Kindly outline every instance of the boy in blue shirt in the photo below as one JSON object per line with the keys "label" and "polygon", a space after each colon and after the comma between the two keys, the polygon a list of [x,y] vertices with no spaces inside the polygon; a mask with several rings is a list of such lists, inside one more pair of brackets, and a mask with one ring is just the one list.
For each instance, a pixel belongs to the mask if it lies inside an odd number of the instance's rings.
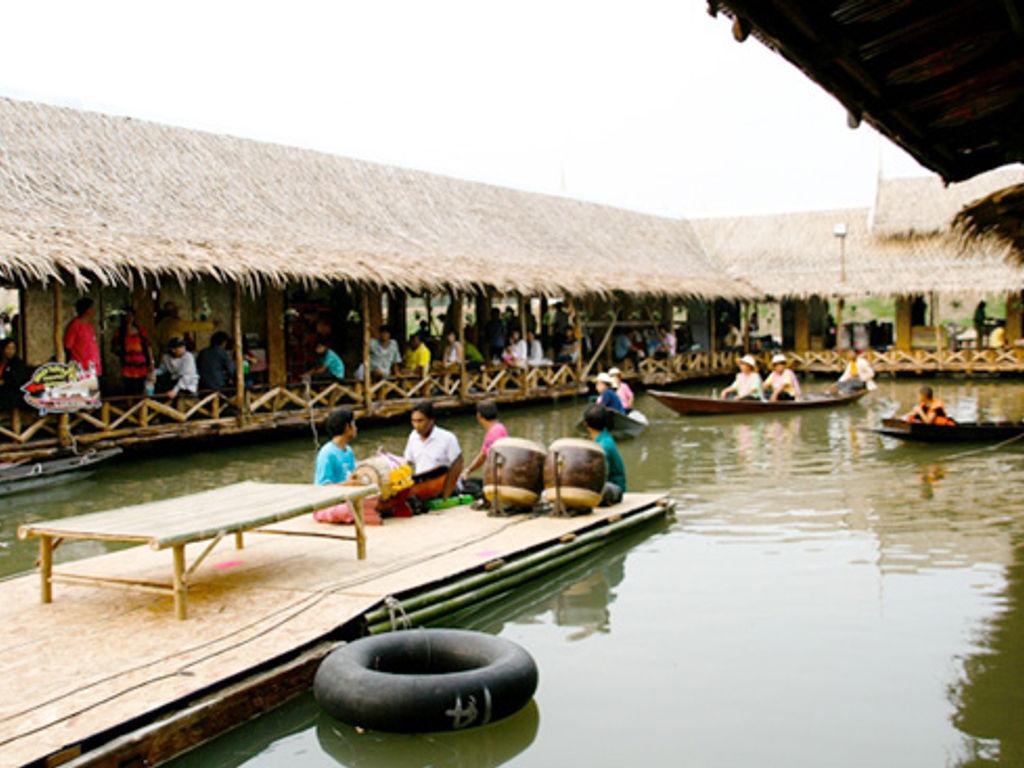
{"label": "boy in blue shirt", "polygon": [[345,365],[340,356],[330,348],[327,340],[321,338],[316,341],[315,351],[317,355],[317,366],[307,374],[313,381],[339,381],[345,378]]}
{"label": "boy in blue shirt", "polygon": [[319,449],[316,460],[314,484],[319,485],[342,483],[348,480],[356,468],[355,456],[349,444],[357,435],[357,428],[353,413],[350,408],[342,408],[330,413],[325,422],[325,428],[330,440]]}
{"label": "boy in blue shirt", "polygon": [[605,454],[606,476],[606,482],[602,495],[601,505],[606,506],[617,503],[622,499],[623,494],[626,490],[626,478],[624,462],[614,439],[607,428],[608,418],[607,408],[598,403],[593,403],[584,410],[584,424],[590,437],[602,448]]}

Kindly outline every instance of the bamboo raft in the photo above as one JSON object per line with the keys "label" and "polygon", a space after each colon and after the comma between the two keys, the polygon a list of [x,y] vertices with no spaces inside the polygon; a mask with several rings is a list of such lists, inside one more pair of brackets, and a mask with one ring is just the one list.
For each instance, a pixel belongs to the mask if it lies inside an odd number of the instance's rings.
{"label": "bamboo raft", "polygon": [[[74,574],[104,574],[113,582],[167,579],[167,553],[140,546],[60,564],[61,572],[72,577],[53,603],[40,604],[38,573],[0,582],[0,671],[6,689],[19,695],[0,698],[0,765],[56,765],[74,759],[76,765],[154,764],[214,736],[306,689],[316,662],[340,640],[391,629],[406,616],[417,625],[501,593],[566,564],[668,512],[668,500],[655,494],[628,494],[621,504],[578,517],[493,517],[461,506],[368,529],[366,560],[338,539],[351,538],[351,528],[314,523],[307,515],[248,532],[243,550],[221,545],[189,576],[189,619],[176,621],[172,596],[132,590],[71,589]],[[92,542],[67,542],[59,553],[95,552]],[[196,554],[208,545],[198,541]]]}

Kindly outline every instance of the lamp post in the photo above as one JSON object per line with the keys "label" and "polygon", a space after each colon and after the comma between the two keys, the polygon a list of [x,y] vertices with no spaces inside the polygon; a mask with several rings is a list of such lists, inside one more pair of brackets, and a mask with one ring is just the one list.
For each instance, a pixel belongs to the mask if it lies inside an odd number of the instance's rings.
{"label": "lamp post", "polygon": [[[839,281],[840,289],[844,286],[846,278],[845,259],[845,240],[848,232],[846,224],[843,221],[834,225],[833,234],[839,242]],[[842,317],[844,305],[844,297],[840,290],[837,303],[836,322],[836,349],[840,348],[842,336]]]}

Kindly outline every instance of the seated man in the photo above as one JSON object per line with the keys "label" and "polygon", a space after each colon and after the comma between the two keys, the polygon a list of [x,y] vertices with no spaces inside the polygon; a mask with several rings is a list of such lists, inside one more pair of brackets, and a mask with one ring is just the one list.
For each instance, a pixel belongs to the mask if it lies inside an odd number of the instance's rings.
{"label": "seated man", "polygon": [[[435,422],[435,410],[431,401],[425,400],[417,403],[413,408],[410,419],[413,430],[409,436],[403,457],[413,467],[414,481],[421,486],[420,493],[413,493],[423,500],[435,497],[448,498],[454,491],[464,466],[462,454],[457,438],[449,431],[437,426]],[[435,477],[444,479],[436,484],[425,482]]]}
{"label": "seated man", "polygon": [[[382,325],[379,330],[379,338],[372,338],[369,345],[369,361],[371,378],[380,379],[397,373],[402,360],[400,351],[397,343],[391,336],[390,330],[387,325]],[[362,366],[356,377],[362,380],[363,376]]]}
{"label": "seated man", "polygon": [[607,409],[622,413],[627,412],[615,389],[615,380],[607,373],[603,372],[597,375],[595,386],[598,394],[596,403]]}
{"label": "seated man", "polygon": [[228,335],[223,331],[217,331],[211,337],[209,346],[199,352],[196,360],[199,377],[199,387],[204,390],[220,391],[232,385],[235,374],[235,364],[227,350],[229,339]]}
{"label": "seated man", "polygon": [[903,417],[905,421],[944,426],[956,426],[956,422],[946,414],[944,402],[939,398],[934,396],[932,388],[926,384],[919,388],[919,402],[912,410]]}
{"label": "seated man", "polygon": [[173,337],[170,341],[160,364],[150,375],[150,380],[155,383],[155,391],[165,393],[170,400],[176,398],[181,391],[194,395],[198,393],[199,377],[194,356],[188,351],[184,340],[178,337]]}
{"label": "seated man", "polygon": [[357,426],[352,410],[348,408],[341,408],[332,412],[327,418],[324,425],[329,439],[318,451],[316,459],[314,483],[320,485],[342,483],[348,481],[356,467],[356,460],[350,444],[357,434]]}
{"label": "seated man", "polygon": [[413,333],[409,338],[409,345],[406,351],[404,361],[405,372],[424,377],[429,373],[431,361],[431,354],[429,349],[423,341],[419,333]]}
{"label": "seated man", "polygon": [[871,392],[877,386],[874,382],[875,374],[865,355],[851,348],[846,352],[847,364],[841,376],[831,390],[843,394],[851,394],[866,389]]}
{"label": "seated man", "polygon": [[329,382],[343,380],[345,375],[345,365],[340,356],[330,348],[327,340],[321,337],[316,341],[315,350],[317,357],[317,365],[307,373],[307,377],[313,381]]}
{"label": "seated man", "polygon": [[605,454],[606,472],[606,482],[602,495],[602,506],[606,506],[620,502],[623,494],[627,489],[624,463],[615,441],[607,428],[608,420],[607,410],[599,404],[595,403],[588,406],[584,412],[584,425],[591,439],[601,446]]}
{"label": "seated man", "polygon": [[[478,403],[476,407],[476,420],[485,432],[481,448],[476,456],[462,474],[461,478],[465,486],[471,474],[484,465],[490,449],[497,440],[508,436],[507,428],[498,420],[498,409],[494,400],[485,400]],[[479,487],[467,491],[476,496],[482,495],[482,482]],[[472,481],[475,485],[478,481]]]}
{"label": "seated man", "polygon": [[773,401],[786,400],[791,401],[800,399],[801,395],[800,385],[795,373],[788,367],[785,355],[777,354],[772,357],[772,371],[764,382],[765,393],[770,393],[769,400]]}

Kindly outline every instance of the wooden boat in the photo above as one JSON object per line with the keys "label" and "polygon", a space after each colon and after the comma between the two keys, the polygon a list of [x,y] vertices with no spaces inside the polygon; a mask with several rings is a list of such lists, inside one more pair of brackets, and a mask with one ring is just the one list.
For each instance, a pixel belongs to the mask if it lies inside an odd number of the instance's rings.
{"label": "wooden boat", "polygon": [[964,422],[951,426],[909,422],[895,418],[883,419],[881,428],[872,429],[876,433],[886,436],[906,440],[937,443],[974,442],[998,442],[1024,436],[1024,421],[978,422]]}
{"label": "wooden boat", "polygon": [[611,421],[609,430],[616,438],[633,438],[637,437],[645,431],[649,425],[648,420],[644,414],[634,409],[627,414],[623,414],[615,411],[610,411],[610,417]]}
{"label": "wooden boat", "polygon": [[84,478],[92,474],[100,463],[122,453],[122,448],[111,448],[34,462],[23,462],[0,466],[0,497]]}
{"label": "wooden boat", "polygon": [[680,415],[758,414],[772,412],[789,412],[815,408],[835,407],[850,404],[867,394],[867,389],[850,394],[841,395],[813,394],[806,395],[801,400],[791,401],[730,400],[709,397],[685,395],[662,391],[648,390],[648,394]]}

